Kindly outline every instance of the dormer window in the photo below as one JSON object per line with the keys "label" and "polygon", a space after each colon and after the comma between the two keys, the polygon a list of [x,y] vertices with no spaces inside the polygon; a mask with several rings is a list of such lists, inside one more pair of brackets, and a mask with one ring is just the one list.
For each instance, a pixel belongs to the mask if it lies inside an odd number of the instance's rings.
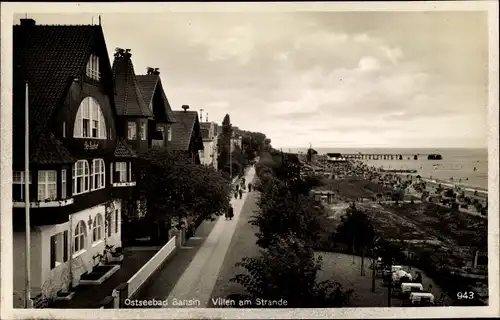
{"label": "dormer window", "polygon": [[101,108],[96,99],[92,97],[85,97],[82,101],[79,107],[76,117],[74,127],[74,138],[85,138],[106,139],[107,134],[106,129],[105,119]]}
{"label": "dormer window", "polygon": [[100,80],[99,57],[92,53],[86,67],[86,75],[91,78],[96,80]]}

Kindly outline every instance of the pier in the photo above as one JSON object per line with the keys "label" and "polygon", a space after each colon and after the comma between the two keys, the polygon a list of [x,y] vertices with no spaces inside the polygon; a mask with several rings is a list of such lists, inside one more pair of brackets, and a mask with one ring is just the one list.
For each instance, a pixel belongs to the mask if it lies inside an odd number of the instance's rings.
{"label": "pier", "polygon": [[435,155],[427,154],[380,154],[372,153],[368,154],[360,153],[352,154],[348,154],[328,153],[327,155],[332,158],[354,159],[361,160],[411,160],[428,159],[429,156],[433,156]]}

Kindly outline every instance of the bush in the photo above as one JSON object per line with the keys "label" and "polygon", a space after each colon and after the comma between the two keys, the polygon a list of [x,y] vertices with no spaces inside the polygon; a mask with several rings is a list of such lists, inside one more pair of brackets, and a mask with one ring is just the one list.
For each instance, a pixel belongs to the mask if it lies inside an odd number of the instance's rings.
{"label": "bush", "polygon": [[285,300],[289,308],[342,307],[348,304],[353,291],[351,290],[344,291],[341,285],[330,280],[320,282],[316,281],[317,273],[321,268],[322,257],[314,258],[314,251],[293,234],[273,237],[268,250],[261,250],[259,258],[245,258],[235,266],[247,269],[246,273],[236,275],[231,281],[242,285],[246,290],[246,299],[254,300],[258,298],[269,300]]}

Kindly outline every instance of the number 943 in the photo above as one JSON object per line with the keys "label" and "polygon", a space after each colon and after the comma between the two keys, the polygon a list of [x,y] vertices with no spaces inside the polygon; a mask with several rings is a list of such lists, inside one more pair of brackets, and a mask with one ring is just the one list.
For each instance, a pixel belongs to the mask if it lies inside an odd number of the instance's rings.
{"label": "number 943", "polygon": [[470,291],[465,291],[467,292],[459,292],[457,293],[457,297],[459,300],[463,299],[467,299],[471,300],[474,299],[474,292]]}

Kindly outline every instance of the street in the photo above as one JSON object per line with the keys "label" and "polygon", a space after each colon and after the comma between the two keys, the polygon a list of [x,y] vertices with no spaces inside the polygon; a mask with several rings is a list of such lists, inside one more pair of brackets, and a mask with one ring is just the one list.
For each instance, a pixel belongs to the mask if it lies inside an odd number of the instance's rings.
{"label": "street", "polygon": [[[234,209],[234,216],[232,220],[226,220],[224,216],[218,217],[215,223],[204,223],[200,226],[202,230],[196,232],[195,237],[189,240],[183,248],[158,273],[157,279],[154,279],[148,287],[141,290],[140,299],[153,299],[162,300],[167,299],[170,307],[208,307],[214,286],[224,286],[220,279],[227,279],[231,265],[234,269],[234,251],[244,255],[247,251],[239,247],[235,249],[233,235],[238,228],[236,240],[240,239],[241,229],[250,229],[247,218],[252,215],[253,208],[244,205],[248,197],[254,202],[255,192],[249,193],[245,192],[241,200],[232,198],[231,203]],[[252,166],[245,175],[246,182],[253,181],[255,170]],[[177,280],[171,278],[170,275],[179,274],[179,270],[184,270]],[[189,257],[189,252],[198,248],[195,254]],[[182,268],[182,260],[186,261],[186,267]],[[248,240],[244,240],[245,244],[250,244]],[[254,230],[248,233],[253,236]],[[225,270],[221,275],[219,270]],[[256,248],[254,240],[251,241]]]}

